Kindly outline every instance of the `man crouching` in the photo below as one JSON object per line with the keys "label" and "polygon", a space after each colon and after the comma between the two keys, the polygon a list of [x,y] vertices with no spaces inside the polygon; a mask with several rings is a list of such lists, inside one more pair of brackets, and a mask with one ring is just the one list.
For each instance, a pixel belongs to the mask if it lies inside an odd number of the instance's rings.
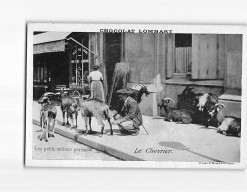
{"label": "man crouching", "polygon": [[134,99],[129,96],[129,92],[125,89],[121,89],[117,91],[120,101],[122,101],[123,105],[121,112],[119,112],[123,115],[118,114],[114,116],[115,121],[112,122],[113,125],[118,125],[120,129],[121,133],[123,133],[129,135],[135,136],[139,134],[139,126],[141,126],[143,122],[141,113],[139,107],[137,103]]}

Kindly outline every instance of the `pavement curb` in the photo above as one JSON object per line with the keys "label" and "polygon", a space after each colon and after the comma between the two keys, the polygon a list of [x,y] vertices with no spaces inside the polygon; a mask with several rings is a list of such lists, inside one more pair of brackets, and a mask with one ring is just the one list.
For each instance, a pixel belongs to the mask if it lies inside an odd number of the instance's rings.
{"label": "pavement curb", "polygon": [[[106,146],[102,144],[100,144],[95,141],[89,140],[85,137],[77,136],[78,134],[71,132],[69,132],[60,128],[55,126],[54,130],[55,132],[56,133],[61,135],[70,139],[72,139],[79,143],[81,143],[98,150],[106,153],[110,155],[125,161],[143,161],[145,160],[137,157],[136,157],[124,152],[111,147]],[[40,126],[40,121],[33,119],[33,124]]]}

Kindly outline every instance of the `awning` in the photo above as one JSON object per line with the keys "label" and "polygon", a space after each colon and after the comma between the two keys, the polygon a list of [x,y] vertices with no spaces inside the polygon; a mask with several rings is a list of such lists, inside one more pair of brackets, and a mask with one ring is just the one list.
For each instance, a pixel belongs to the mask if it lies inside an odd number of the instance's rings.
{"label": "awning", "polygon": [[33,54],[49,53],[54,52],[64,52],[65,50],[65,39],[72,33],[70,32],[45,32],[47,33],[43,33],[35,35],[34,34],[33,43]]}

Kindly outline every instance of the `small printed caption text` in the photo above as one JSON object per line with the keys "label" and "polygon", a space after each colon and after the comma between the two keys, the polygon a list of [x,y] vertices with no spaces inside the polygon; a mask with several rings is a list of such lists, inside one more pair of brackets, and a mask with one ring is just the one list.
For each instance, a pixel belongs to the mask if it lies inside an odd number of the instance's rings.
{"label": "small printed caption text", "polygon": [[70,147],[66,148],[68,147],[39,147],[35,146],[35,151],[40,152],[45,152],[43,153],[48,152],[71,152],[75,153],[80,152],[91,152],[92,150],[91,148],[85,147],[78,148]]}
{"label": "small printed caption text", "polygon": [[151,147],[150,148],[142,149],[140,148],[136,148],[134,152],[135,153],[140,153],[155,154],[170,154],[174,152],[170,149],[155,149]]}

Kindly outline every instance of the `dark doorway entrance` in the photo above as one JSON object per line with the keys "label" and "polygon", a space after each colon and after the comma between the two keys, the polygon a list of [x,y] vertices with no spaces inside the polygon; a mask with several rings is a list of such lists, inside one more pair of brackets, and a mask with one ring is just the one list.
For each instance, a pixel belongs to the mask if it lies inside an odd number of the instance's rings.
{"label": "dark doorway entrance", "polygon": [[56,85],[66,85],[68,88],[69,76],[69,68],[68,64],[67,55],[65,52],[52,52],[54,53],[49,53],[35,54],[34,56],[33,67],[33,87],[34,85],[33,98],[35,99],[39,99],[43,93],[48,92],[55,92]]}
{"label": "dark doorway entrance", "polygon": [[[108,91],[110,91],[112,83],[112,78],[116,63],[120,62],[121,60],[121,37],[121,33],[106,33],[105,36],[105,41],[104,56],[106,68],[107,81]],[[109,95],[109,93],[108,92],[107,99]]]}

